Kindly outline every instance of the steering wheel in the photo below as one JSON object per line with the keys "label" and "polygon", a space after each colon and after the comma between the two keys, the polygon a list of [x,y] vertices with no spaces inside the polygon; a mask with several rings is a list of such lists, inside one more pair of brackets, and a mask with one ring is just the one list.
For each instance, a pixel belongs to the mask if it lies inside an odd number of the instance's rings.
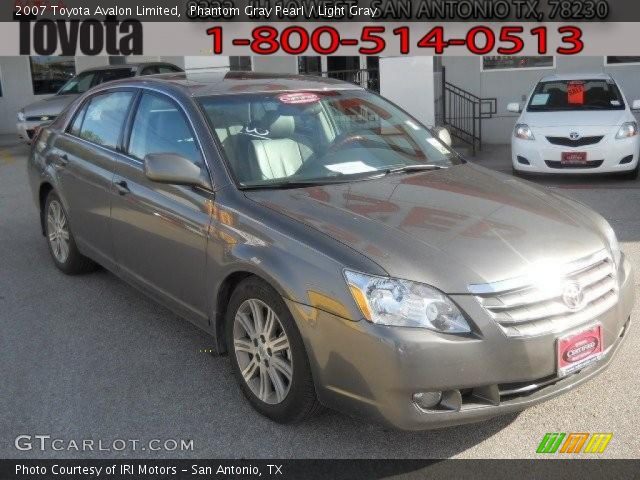
{"label": "steering wheel", "polygon": [[337,136],[331,143],[328,147],[324,156],[332,154],[339,150],[344,148],[351,143],[366,141],[366,138],[363,134],[364,130],[359,131],[354,131],[346,132]]}

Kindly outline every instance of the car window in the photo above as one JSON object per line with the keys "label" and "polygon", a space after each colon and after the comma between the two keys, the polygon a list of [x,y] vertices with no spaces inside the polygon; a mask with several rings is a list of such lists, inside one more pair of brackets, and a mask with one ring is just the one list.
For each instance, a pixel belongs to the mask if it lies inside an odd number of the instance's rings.
{"label": "car window", "polygon": [[71,79],[64,85],[60,89],[57,94],[60,95],[77,94],[81,94],[85,92],[91,88],[95,84],[94,81],[97,76],[97,72],[93,71],[82,73]]}
{"label": "car window", "polygon": [[68,132],[72,135],[76,136],[80,136],[80,132],[83,119],[87,109],[87,104],[85,104],[75,115],[74,119],[71,125],[68,129]]}
{"label": "car window", "polygon": [[102,71],[100,75],[99,83],[103,83],[115,80],[132,77],[134,76],[134,71],[130,68],[124,68],[122,69],[111,69]]}
{"label": "car window", "polygon": [[157,66],[149,66],[151,67],[147,67],[142,70],[141,75],[152,75],[157,74],[159,73],[158,68]]}
{"label": "car window", "polygon": [[172,73],[179,72],[182,71],[178,68],[173,66],[167,65],[160,65],[162,66],[158,66],[158,73]]}
{"label": "car window", "polygon": [[117,147],[119,138],[127,113],[129,105],[133,96],[133,92],[126,92],[122,91],[98,95],[92,98],[86,109],[79,136],[84,139],[112,149]]}
{"label": "car window", "polygon": [[582,111],[591,110],[625,110],[625,105],[621,93],[613,80],[590,80],[579,80],[544,81],[537,85],[528,104],[527,110],[533,112],[576,110]]}
{"label": "car window", "polygon": [[141,160],[147,155],[153,153],[174,153],[186,158],[198,165],[202,165],[202,159],[193,134],[183,113],[174,102],[167,98],[153,94],[145,93],[140,101],[133,124],[128,150],[131,155]]}

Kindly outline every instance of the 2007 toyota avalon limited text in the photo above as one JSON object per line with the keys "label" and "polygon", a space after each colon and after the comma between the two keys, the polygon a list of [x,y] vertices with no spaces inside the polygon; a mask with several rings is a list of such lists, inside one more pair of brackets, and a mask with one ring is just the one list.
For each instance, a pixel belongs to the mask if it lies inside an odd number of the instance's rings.
{"label": "2007 toyota avalon limited text", "polygon": [[86,272],[100,264],[212,334],[219,353],[227,352],[243,393],[256,410],[279,423],[307,419],[322,405],[405,429],[422,429],[481,420],[537,404],[578,386],[606,368],[625,338],[634,299],[632,271],[608,222],[587,207],[552,192],[464,161],[415,119],[381,97],[353,85],[329,79],[232,73],[216,76],[175,74],[118,81],[96,87],[79,98],[34,140],[29,167],[31,188],[41,212],[41,224],[55,265],[66,274]]}

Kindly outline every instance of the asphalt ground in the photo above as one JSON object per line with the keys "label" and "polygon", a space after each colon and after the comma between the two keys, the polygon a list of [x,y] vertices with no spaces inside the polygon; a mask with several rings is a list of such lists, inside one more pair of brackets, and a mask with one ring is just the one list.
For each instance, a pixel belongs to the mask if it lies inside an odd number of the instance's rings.
{"label": "asphalt ground", "polygon": [[[65,276],[54,267],[38,225],[38,215],[27,184],[25,164],[27,148],[4,136],[0,141],[0,458],[452,458],[536,458],[535,449],[546,432],[613,432],[613,438],[602,457],[640,457],[640,374],[640,337],[637,310],[633,315],[631,332],[616,359],[605,373],[567,394],[523,412],[472,425],[416,433],[396,431],[328,410],[307,423],[282,427],[256,414],[244,399],[234,379],[227,359],[202,352],[212,346],[211,338],[106,271],[75,277]],[[635,269],[640,273],[640,182],[606,177],[533,179],[537,183],[559,190],[592,206],[610,221]],[[506,148],[483,151],[477,162],[509,173]],[[31,450],[16,450],[15,439],[20,435],[31,435]],[[94,441],[93,450],[77,451],[85,440]],[[49,435],[42,451],[35,435]]]}

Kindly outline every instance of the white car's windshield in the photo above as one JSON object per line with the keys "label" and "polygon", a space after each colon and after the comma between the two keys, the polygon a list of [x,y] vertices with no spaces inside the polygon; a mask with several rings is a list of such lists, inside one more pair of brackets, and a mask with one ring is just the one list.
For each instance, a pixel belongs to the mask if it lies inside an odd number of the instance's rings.
{"label": "white car's windshield", "polygon": [[625,106],[621,93],[613,80],[584,80],[547,81],[538,83],[528,104],[527,111],[534,112],[541,112],[575,110],[581,111],[592,110],[624,110]]}
{"label": "white car's windshield", "polygon": [[249,187],[291,185],[295,183],[336,182],[400,172],[443,168],[464,162],[460,158],[415,120],[382,98],[365,91],[353,90],[247,94],[202,98],[201,102],[240,186]]}

